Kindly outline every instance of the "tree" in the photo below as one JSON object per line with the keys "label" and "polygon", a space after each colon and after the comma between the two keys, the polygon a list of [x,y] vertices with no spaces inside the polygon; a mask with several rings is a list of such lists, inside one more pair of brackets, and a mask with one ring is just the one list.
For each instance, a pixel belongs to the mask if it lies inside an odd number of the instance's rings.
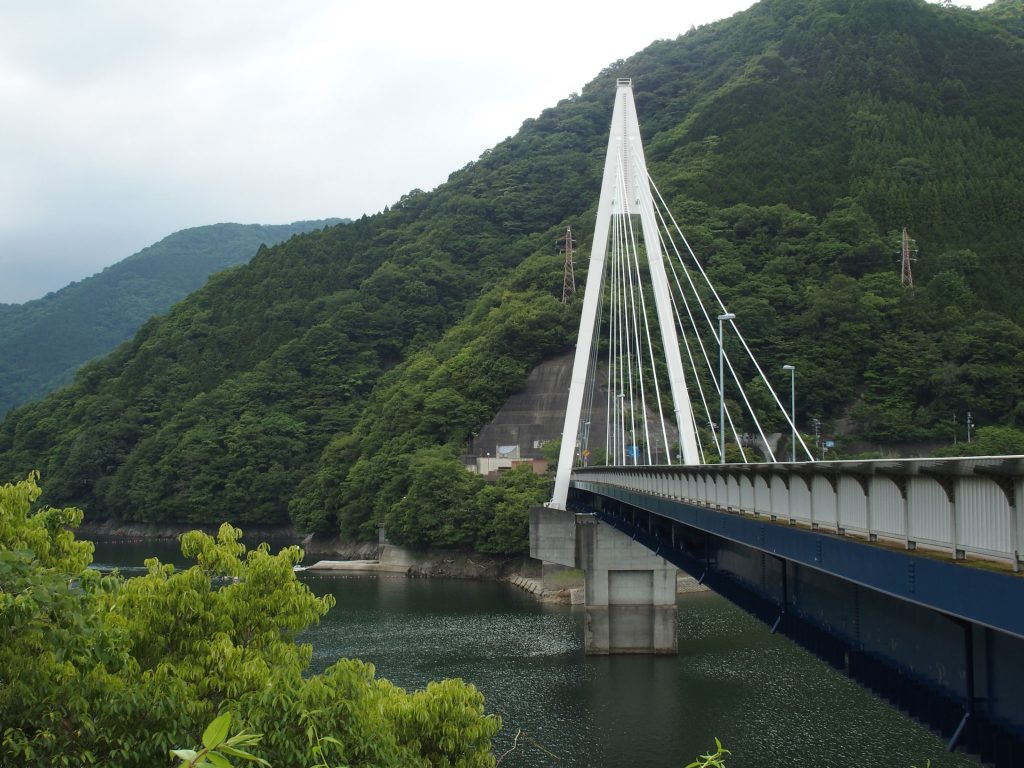
{"label": "tree", "polygon": [[474,547],[475,551],[497,554],[516,554],[528,551],[529,543],[529,508],[542,504],[550,496],[551,484],[549,477],[534,474],[530,466],[523,465],[501,474],[495,484],[486,486],[477,493],[475,503],[484,522],[478,535]]}
{"label": "tree", "polygon": [[446,447],[422,448],[411,456],[408,472],[408,489],[405,495],[389,509],[385,517],[386,529],[391,540],[413,548],[440,547],[470,548],[475,541],[483,521],[474,500],[477,491],[483,483],[482,479],[468,471]]}
{"label": "tree", "polygon": [[[294,573],[303,551],[290,546],[273,555],[265,544],[247,551],[237,528],[224,524],[216,537],[195,531],[181,536],[182,552],[196,564],[181,571],[150,558],[145,575],[129,580],[88,570],[93,547],[68,530],[81,522],[80,509],[32,508],[40,493],[34,473],[22,482],[0,486],[0,692],[0,753],[7,766],[69,765],[146,766],[165,764],[168,753],[204,729],[204,749],[216,765],[210,749],[245,744],[254,756],[276,765],[310,765],[331,750],[331,764],[390,766],[493,766],[490,742],[501,720],[484,714],[482,697],[474,687],[455,680],[430,684],[426,690],[408,693],[375,676],[372,665],[342,659],[321,675],[305,676],[312,650],[295,638],[333,606],[333,598],[316,598]],[[243,732],[263,734],[258,745],[242,735],[228,737],[227,713]]]}
{"label": "tree", "polygon": [[985,426],[978,429],[972,442],[968,443],[962,441],[954,445],[950,445],[934,451],[933,456],[995,456],[1018,455],[1024,454],[1024,431],[1011,427]]}

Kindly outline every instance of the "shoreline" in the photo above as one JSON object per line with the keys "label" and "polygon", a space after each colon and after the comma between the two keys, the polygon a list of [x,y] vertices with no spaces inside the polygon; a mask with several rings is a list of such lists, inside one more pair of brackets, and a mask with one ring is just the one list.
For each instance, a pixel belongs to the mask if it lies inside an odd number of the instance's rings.
{"label": "shoreline", "polygon": [[296,566],[296,570],[304,572],[308,571],[343,572],[395,573],[408,575],[409,566],[391,563],[383,563],[375,559],[356,559],[352,560],[321,560],[306,566]]}
{"label": "shoreline", "polygon": [[[416,552],[381,541],[347,541],[338,537],[298,533],[291,525],[271,526],[237,526],[243,531],[243,542],[248,548],[266,541],[272,549],[293,544],[303,548],[302,570],[329,571],[351,571],[401,573],[418,578],[441,577],[481,580],[499,580],[538,569],[527,555],[509,556],[488,555],[462,550],[433,550]],[[129,541],[172,541],[187,531],[198,530],[214,536],[220,525],[159,524],[113,520],[91,521],[86,519],[75,530],[76,538],[106,542]]]}
{"label": "shoreline", "polygon": [[[273,545],[299,545],[307,556],[336,555],[345,560],[374,559],[378,557],[381,547],[377,541],[344,541],[339,538],[298,532],[290,525],[262,526],[256,525],[246,526],[230,523],[243,531],[243,543],[248,546],[264,542]],[[76,538],[107,542],[151,540],[158,541],[177,540],[183,533],[196,530],[215,536],[221,524],[199,524],[131,522],[112,519],[91,521],[87,518],[75,530]]]}
{"label": "shoreline", "polygon": [[[244,540],[249,547],[253,541],[284,545],[296,544],[305,551],[304,564],[297,566],[297,570],[325,573],[353,573],[403,575],[409,578],[449,578],[507,582],[531,594],[541,602],[576,605],[584,604],[583,572],[556,567],[550,575],[547,567],[527,555],[509,556],[485,555],[469,551],[439,550],[416,552],[384,542],[343,541],[339,538],[297,533],[292,526],[242,526]],[[96,541],[141,540],[174,540],[187,531],[198,530],[215,535],[219,526],[139,523],[110,520],[92,522],[85,520],[75,531],[76,537]],[[708,591],[696,579],[679,571],[677,577],[677,595]]]}

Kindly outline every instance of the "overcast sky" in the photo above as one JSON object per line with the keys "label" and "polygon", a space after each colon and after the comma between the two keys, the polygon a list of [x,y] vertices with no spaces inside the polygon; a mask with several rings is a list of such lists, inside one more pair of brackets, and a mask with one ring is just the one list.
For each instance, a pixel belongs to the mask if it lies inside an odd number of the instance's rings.
{"label": "overcast sky", "polygon": [[286,3],[233,0],[179,0],[161,3],[132,0],[0,0],[0,303],[30,300],[90,275],[179,229],[218,222],[267,223],[373,214],[414,188],[429,189],[518,129],[522,122],[581,88],[608,65],[649,45],[749,7],[753,0],[632,0],[628,4],[591,0],[522,0],[500,4],[454,0],[290,0]]}

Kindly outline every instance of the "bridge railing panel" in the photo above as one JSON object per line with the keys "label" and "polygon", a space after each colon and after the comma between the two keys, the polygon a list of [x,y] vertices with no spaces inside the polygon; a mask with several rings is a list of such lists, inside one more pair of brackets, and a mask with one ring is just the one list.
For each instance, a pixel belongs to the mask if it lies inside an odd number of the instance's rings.
{"label": "bridge railing panel", "polygon": [[955,488],[956,522],[958,547],[965,550],[1008,557],[1012,554],[1010,550],[1011,534],[1011,510],[1005,493],[998,484],[987,478],[979,477],[966,477],[958,479]]}
{"label": "bridge railing panel", "polygon": [[790,507],[790,514],[792,518],[805,523],[813,525],[815,521],[812,515],[811,494],[807,481],[802,477],[794,477],[790,479],[788,499]]}
{"label": "bridge railing panel", "polygon": [[753,478],[754,500],[754,510],[759,514],[769,515],[775,514],[772,507],[771,489],[768,480],[763,476],[759,474]]}
{"label": "bridge railing panel", "polygon": [[1024,478],[1018,478],[1015,484],[1015,503],[1014,516],[1012,520],[1014,530],[1012,539],[1014,548],[1015,570],[1021,558],[1021,554],[1024,553]]}
{"label": "bridge railing panel", "polygon": [[814,516],[814,522],[819,526],[838,528],[838,516],[836,492],[828,478],[821,476],[815,476],[812,481],[811,500]]}
{"label": "bridge railing panel", "polygon": [[740,493],[740,507],[746,510],[756,512],[757,508],[755,494],[755,488],[754,484],[756,478],[749,476],[742,476],[737,479]]}
{"label": "bridge railing panel", "polygon": [[726,505],[732,509],[742,509],[743,505],[741,496],[740,479],[737,475],[726,476]]}
{"label": "bridge railing panel", "polygon": [[[781,518],[790,519],[794,516],[790,504],[789,491],[785,479],[774,474],[771,479],[771,484],[770,493],[771,501],[770,506],[773,514]],[[795,478],[792,482],[800,483]]]}
{"label": "bridge railing panel", "polygon": [[709,481],[707,476],[703,473],[697,473],[695,477],[695,488],[694,499],[704,501],[710,504],[713,502],[713,497],[708,491],[708,485]]}
{"label": "bridge railing panel", "polygon": [[843,476],[837,480],[837,515],[838,525],[845,530],[861,533],[868,533],[867,509],[867,498],[863,486],[855,478]]}
{"label": "bridge railing panel", "polygon": [[726,509],[729,505],[728,478],[720,474],[713,477],[714,489],[714,501],[716,505]]}
{"label": "bridge railing panel", "polygon": [[953,541],[951,505],[945,488],[933,478],[921,476],[915,476],[907,478],[907,496],[909,529],[908,534],[909,539],[916,542],[950,546]]}
{"label": "bridge railing panel", "polygon": [[666,492],[669,497],[675,499],[679,499],[683,497],[686,482],[685,477],[675,474],[670,474],[666,476],[667,485]]}
{"label": "bridge railing panel", "polygon": [[687,499],[695,498],[696,490],[696,478],[693,472],[688,471],[679,478],[680,482],[680,498]]}
{"label": "bridge railing panel", "polygon": [[907,539],[907,512],[902,494],[898,485],[886,477],[871,477],[868,482],[869,502],[870,532],[880,537],[899,539]]}

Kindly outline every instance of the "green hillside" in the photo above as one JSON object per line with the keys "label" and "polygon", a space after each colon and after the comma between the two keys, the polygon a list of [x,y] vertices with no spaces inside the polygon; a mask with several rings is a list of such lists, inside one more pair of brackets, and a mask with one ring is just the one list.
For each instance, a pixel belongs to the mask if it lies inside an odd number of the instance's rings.
{"label": "green hillside", "polygon": [[[651,172],[766,370],[798,365],[803,413],[871,445],[951,439],[951,415],[971,410],[978,426],[1014,428],[1024,424],[1024,312],[1017,298],[1024,289],[1024,49],[1021,3],[1005,1],[982,13],[910,0],[765,0],[748,11],[649,48],[608,68],[582,91],[540,115],[430,193],[414,191],[383,213],[263,249],[247,266],[221,274],[106,358],[83,367],[70,387],[11,413],[0,427],[0,478],[15,478],[38,466],[50,502],[83,504],[91,517],[198,522],[295,522],[307,528],[368,536],[381,519],[397,543],[463,545],[501,552],[523,546],[523,500],[544,492],[520,476],[488,489],[455,460],[462,447],[541,359],[572,347],[579,307],[561,305],[562,261],[553,244],[568,223],[584,240],[592,230],[616,77],[632,77]],[[914,291],[900,287],[899,232],[905,225],[918,242]]]}
{"label": "green hillside", "polygon": [[166,312],[172,305],[203,284],[210,274],[249,261],[261,244],[274,245],[294,235],[341,221],[335,219],[278,225],[221,224],[197,227],[177,232],[92,276],[39,299],[16,305],[0,304],[0,417],[11,408],[40,397],[72,381],[74,371],[85,362],[108,352],[133,335],[148,318]]}

